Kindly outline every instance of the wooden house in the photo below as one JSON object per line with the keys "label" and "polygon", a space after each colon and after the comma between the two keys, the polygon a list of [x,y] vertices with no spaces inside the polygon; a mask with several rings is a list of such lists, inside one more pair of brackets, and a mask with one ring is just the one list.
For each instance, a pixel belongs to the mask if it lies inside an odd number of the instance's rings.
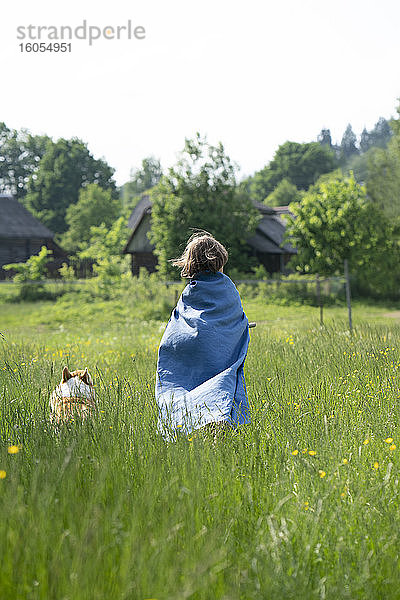
{"label": "wooden house", "polygon": [[270,207],[261,203],[254,202],[255,207],[257,208],[261,216],[255,233],[247,241],[250,251],[266,269],[270,273],[284,273],[286,265],[290,259],[298,251],[289,243],[284,241],[286,227],[285,220],[285,215],[290,215],[289,206]]}
{"label": "wooden house", "polygon": [[[254,235],[247,240],[250,254],[256,257],[260,263],[264,265],[269,273],[283,272],[288,261],[297,251],[289,244],[284,242],[285,225],[284,216],[290,214],[288,207],[269,207],[260,203],[254,203],[260,213],[261,218]],[[146,267],[149,272],[155,271],[158,259],[154,253],[154,245],[149,241],[148,234],[151,228],[151,209],[152,205],[149,196],[144,194],[132,213],[128,223],[131,233],[123,252],[131,255],[131,269],[133,275],[138,275],[140,267]]]}
{"label": "wooden house", "polygon": [[63,262],[67,262],[67,255],[54,241],[54,234],[37,219],[11,195],[5,194],[0,194],[0,279],[4,279],[11,274],[3,269],[3,265],[10,263],[25,262],[30,256],[38,253],[43,245],[52,250],[52,256],[53,260],[48,264],[49,271],[54,275]]}

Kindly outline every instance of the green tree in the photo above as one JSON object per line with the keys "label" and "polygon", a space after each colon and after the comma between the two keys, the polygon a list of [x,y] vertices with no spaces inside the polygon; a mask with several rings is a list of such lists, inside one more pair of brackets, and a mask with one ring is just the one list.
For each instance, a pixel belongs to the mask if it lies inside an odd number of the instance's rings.
{"label": "green tree", "polygon": [[378,121],[373,128],[370,133],[370,137],[371,145],[375,147],[385,148],[389,142],[393,134],[393,130],[389,121],[382,117],[380,117]]}
{"label": "green tree", "polygon": [[371,133],[365,128],[364,128],[361,134],[360,141],[360,149],[361,153],[366,153],[372,146]]}
{"label": "green tree", "polygon": [[114,171],[103,159],[94,159],[87,147],[82,141],[74,138],[70,140],[61,139],[54,143],[49,143],[39,165],[38,170],[29,180],[25,204],[34,215],[54,232],[60,234],[67,230],[68,225],[65,219],[67,208],[78,201],[80,188],[94,182],[104,189],[110,190],[114,198],[118,196],[113,178]]}
{"label": "green tree", "polygon": [[119,217],[109,228],[103,223],[99,226],[92,226],[90,229],[90,240],[87,248],[79,253],[79,258],[89,258],[95,260],[93,270],[96,277],[96,283],[98,291],[104,297],[108,298],[112,297],[113,293],[117,293],[116,284],[127,283],[131,283],[129,272],[129,263],[128,256],[123,254],[123,248],[127,240],[127,219],[124,217]]}
{"label": "green tree", "polygon": [[279,147],[270,163],[248,180],[246,187],[251,197],[255,200],[262,202],[276,187],[284,178],[301,190],[307,190],[309,186],[315,183],[320,175],[334,170],[338,166],[336,157],[333,152],[327,145],[323,145],[318,142],[300,143],[288,141]]}
{"label": "green tree", "polygon": [[346,164],[342,166],[342,173],[348,176],[352,173],[359,184],[365,184],[367,180],[368,174],[368,165],[371,153],[375,150],[371,149],[364,153],[357,154],[352,156]]}
{"label": "green tree", "polygon": [[[366,182],[368,195],[379,209],[383,210],[390,219],[400,219],[400,118],[391,120],[390,129],[393,135],[391,135],[386,148],[372,148],[367,152],[368,161]],[[400,117],[400,104],[397,110],[399,117]]]}
{"label": "green tree", "polygon": [[121,211],[120,201],[114,198],[111,189],[104,190],[97,184],[92,183],[80,189],[78,202],[68,207],[66,211],[66,215],[65,219],[68,229],[62,237],[61,245],[70,251],[75,251],[84,249],[89,243],[91,236],[91,227],[104,224],[106,228],[110,228],[115,220],[119,215]]}
{"label": "green tree", "polygon": [[395,227],[385,216],[367,197],[365,187],[358,184],[352,175],[348,177],[337,177],[331,180],[318,183],[305,193],[300,203],[291,204],[292,217],[287,228],[287,235],[299,251],[295,260],[298,270],[329,275],[343,272],[344,259],[348,259],[359,288],[365,291],[388,294],[394,293],[398,286],[400,263]]}
{"label": "green tree", "polygon": [[86,248],[79,252],[79,258],[89,258],[95,260],[103,259],[108,257],[115,256],[123,258],[122,252],[127,240],[127,219],[124,217],[119,217],[113,222],[111,226],[107,226],[104,222],[97,226],[90,226],[90,238]]}
{"label": "green tree", "polygon": [[122,198],[124,210],[133,210],[140,198],[141,194],[157,185],[162,176],[162,168],[159,160],[152,156],[142,159],[141,168],[133,170],[132,169],[130,181],[126,183],[122,186]]}
{"label": "green tree", "polygon": [[371,131],[369,131],[365,128],[363,129],[360,140],[360,148],[361,152],[365,153],[372,148],[385,148],[388,144],[393,134],[393,131],[389,121],[382,117],[381,116]]}
{"label": "green tree", "polygon": [[357,138],[352,128],[351,124],[348,124],[342,138],[340,146],[340,160],[341,164],[345,164],[353,155],[358,155],[359,151],[357,147]]}
{"label": "green tree", "polygon": [[223,145],[212,146],[197,133],[195,139],[186,139],[184,149],[178,162],[151,192],[153,202],[151,239],[155,245],[155,251],[158,257],[160,273],[164,276],[176,276],[176,271],[168,261],[178,256],[183,250],[187,240],[195,229],[202,229],[211,233],[228,248],[230,255],[229,266],[239,268],[246,268],[248,261],[246,239],[254,231],[258,218],[258,213],[247,195],[239,190],[236,183],[235,166],[225,153]]}
{"label": "green tree", "polygon": [[300,201],[301,197],[301,192],[287,179],[283,179],[276,187],[273,192],[267,196],[264,202],[267,205],[273,207],[279,206],[283,206],[287,205],[291,203]]}
{"label": "green tree", "polygon": [[23,199],[27,192],[27,184],[30,178],[38,169],[39,163],[45,152],[47,145],[52,140],[47,136],[35,136],[31,134],[25,129],[17,130],[8,128],[5,123],[0,122],[0,191],[6,193],[10,193],[15,196],[20,200]]}
{"label": "green tree", "polygon": [[333,147],[331,133],[330,129],[322,129],[320,133],[317,138],[317,141],[322,145],[328,146],[331,149]]}
{"label": "green tree", "polygon": [[373,149],[368,152],[367,185],[368,194],[378,208],[384,211],[387,216],[391,218],[400,218],[400,150],[397,140],[392,140],[389,144],[387,149]]}

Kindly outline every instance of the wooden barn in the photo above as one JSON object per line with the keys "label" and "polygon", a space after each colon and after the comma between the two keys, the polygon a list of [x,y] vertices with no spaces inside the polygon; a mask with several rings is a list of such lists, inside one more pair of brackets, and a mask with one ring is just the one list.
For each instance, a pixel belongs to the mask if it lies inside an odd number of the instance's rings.
{"label": "wooden barn", "polygon": [[[250,253],[258,259],[265,267],[269,273],[284,272],[286,263],[296,251],[291,245],[283,242],[285,229],[284,215],[290,214],[288,207],[269,207],[260,203],[255,203],[256,208],[260,211],[261,218],[255,233],[248,241]],[[145,194],[133,211],[128,222],[128,227],[132,230],[127,243],[124,249],[124,253],[131,254],[131,269],[133,275],[138,275],[140,267],[146,267],[149,272],[155,271],[157,263],[157,258],[154,253],[154,248],[147,235],[151,228],[151,203],[149,196]]]}
{"label": "wooden barn", "polygon": [[12,196],[5,194],[0,194],[0,280],[10,276],[10,272],[3,270],[3,265],[10,263],[25,262],[30,256],[38,253],[43,245],[52,250],[53,261],[49,262],[48,269],[54,276],[63,263],[67,261],[67,255],[54,241],[54,234],[39,221]]}

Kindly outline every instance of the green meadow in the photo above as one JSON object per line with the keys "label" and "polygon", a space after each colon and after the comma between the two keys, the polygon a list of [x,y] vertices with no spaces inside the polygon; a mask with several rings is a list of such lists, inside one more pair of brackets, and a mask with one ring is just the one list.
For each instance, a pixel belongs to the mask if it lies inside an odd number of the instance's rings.
{"label": "green meadow", "polygon": [[[0,343],[0,435],[0,600],[134,600],[373,599],[400,598],[400,380],[400,322],[394,307],[355,303],[353,334],[348,331],[346,308],[341,304],[324,309],[325,327],[319,326],[319,309],[311,306],[281,306],[244,295],[243,302],[248,318],[256,321],[246,364],[246,379],[252,411],[252,424],[218,438],[197,433],[168,444],[156,432],[157,413],[154,398],[154,377],[158,345],[166,322],[165,309],[150,313],[133,301],[80,300],[73,295],[61,302],[0,303],[0,330],[5,337]],[[76,422],[56,432],[49,422],[48,396],[58,383],[65,363],[71,370],[87,366],[94,379],[99,412],[90,422]]]}

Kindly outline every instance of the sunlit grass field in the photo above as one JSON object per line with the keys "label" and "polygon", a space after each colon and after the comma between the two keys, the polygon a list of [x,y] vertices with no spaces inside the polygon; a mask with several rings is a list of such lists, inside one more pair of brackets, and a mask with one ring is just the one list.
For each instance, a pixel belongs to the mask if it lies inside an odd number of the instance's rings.
{"label": "sunlit grass field", "polygon": [[[318,309],[309,306],[281,307],[243,299],[249,320],[256,320],[246,365],[246,378],[252,410],[252,425],[218,439],[195,434],[168,445],[156,434],[156,413],[153,390],[157,347],[166,321],[145,321],[113,301],[63,307],[48,302],[0,305],[1,356],[0,538],[0,599],[74,600],[121,599],[195,600],[306,599],[371,599],[400,598],[400,487],[400,333],[399,320],[384,315],[394,308],[355,305],[353,334],[349,334],[344,306],[325,309],[325,327],[320,328]],[[49,424],[48,395],[59,382],[64,363],[72,369],[87,367],[95,380],[99,412],[94,420],[55,432]]]}

